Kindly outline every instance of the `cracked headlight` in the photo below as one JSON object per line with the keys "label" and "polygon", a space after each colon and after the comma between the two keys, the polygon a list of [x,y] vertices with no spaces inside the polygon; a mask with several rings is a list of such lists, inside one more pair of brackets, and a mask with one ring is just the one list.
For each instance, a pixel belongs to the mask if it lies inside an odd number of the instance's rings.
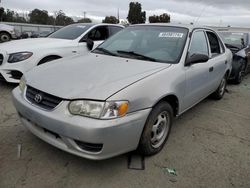
{"label": "cracked headlight", "polygon": [[120,117],[125,116],[128,110],[128,101],[115,101],[105,102],[95,101],[81,100],[71,101],[68,107],[69,108],[69,112],[74,115],[78,115],[95,118],[100,119],[111,119]]}
{"label": "cracked headlight", "polygon": [[18,53],[13,53],[9,55],[8,62],[10,63],[14,63],[22,61],[27,59],[31,57],[33,54],[32,52],[20,52]]}

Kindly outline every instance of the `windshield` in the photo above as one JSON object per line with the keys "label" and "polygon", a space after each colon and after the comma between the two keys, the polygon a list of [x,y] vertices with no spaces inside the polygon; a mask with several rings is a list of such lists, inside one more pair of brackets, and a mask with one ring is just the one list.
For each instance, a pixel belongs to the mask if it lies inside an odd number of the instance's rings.
{"label": "windshield", "polygon": [[188,29],[184,28],[164,26],[131,26],[121,31],[112,37],[107,40],[96,49],[92,52],[96,53],[100,53],[115,56],[152,61],[167,63],[178,63],[183,51],[187,36]]}
{"label": "windshield", "polygon": [[55,32],[51,34],[48,38],[52,38],[63,39],[73,40],[79,37],[80,36],[92,26],[89,25],[71,25],[64,27]]}
{"label": "windshield", "polygon": [[219,33],[222,38],[222,39],[225,44],[228,44],[234,46],[238,48],[241,48],[247,45],[247,35],[248,37],[247,33],[233,32],[223,32]]}

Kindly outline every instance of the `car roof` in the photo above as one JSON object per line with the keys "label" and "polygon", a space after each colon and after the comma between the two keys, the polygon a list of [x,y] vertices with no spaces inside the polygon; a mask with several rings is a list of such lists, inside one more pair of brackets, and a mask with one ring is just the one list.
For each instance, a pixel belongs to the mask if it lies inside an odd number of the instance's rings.
{"label": "car roof", "polygon": [[116,24],[102,23],[97,24],[93,23],[74,23],[76,24],[72,24],[70,25],[81,26],[91,26],[89,27],[98,26],[112,26],[125,27],[119,24]]}
{"label": "car roof", "polygon": [[181,24],[165,23],[151,23],[149,24],[137,24],[135,25],[148,26],[159,26],[174,27],[180,27],[189,29],[191,31],[195,29],[206,29],[214,31],[215,30],[206,26],[197,25],[189,24]]}

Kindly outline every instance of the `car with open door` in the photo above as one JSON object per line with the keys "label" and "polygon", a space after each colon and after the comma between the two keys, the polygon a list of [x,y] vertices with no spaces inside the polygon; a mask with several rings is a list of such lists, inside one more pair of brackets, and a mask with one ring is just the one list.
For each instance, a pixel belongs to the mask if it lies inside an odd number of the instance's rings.
{"label": "car with open door", "polygon": [[231,70],[232,53],[224,45],[217,33],[211,29],[189,25],[155,24],[143,24],[128,27],[111,37],[84,57],[79,56],[55,61],[36,68],[23,75],[19,86],[13,92],[13,101],[22,122],[33,134],[52,145],[70,153],[90,159],[100,160],[138,149],[142,155],[152,155],[161,151],[169,136],[173,120],[211,94],[216,100],[221,99],[224,95],[227,83],[227,79]]}
{"label": "car with open door", "polygon": [[50,62],[50,61],[74,55],[84,55],[90,52],[85,41],[89,40],[93,41],[94,48],[100,44],[105,40],[125,27],[120,25],[110,24],[88,24],[76,23],[78,24],[73,24],[60,29],[45,38],[38,38],[18,40],[4,43],[0,45],[0,79],[7,81],[7,82],[18,83],[23,74],[28,71],[39,65]]}
{"label": "car with open door", "polygon": [[244,76],[250,72],[250,33],[246,32],[236,31],[221,31],[223,32],[219,32],[219,34],[224,42],[227,48],[228,48],[232,51],[233,55],[232,71],[230,77],[228,78],[234,82],[234,83],[239,84],[241,83],[244,78]]}

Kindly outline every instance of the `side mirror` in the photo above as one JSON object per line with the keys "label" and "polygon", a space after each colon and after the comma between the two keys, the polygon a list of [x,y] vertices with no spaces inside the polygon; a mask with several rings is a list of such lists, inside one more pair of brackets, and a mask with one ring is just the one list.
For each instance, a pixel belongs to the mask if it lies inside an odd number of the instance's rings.
{"label": "side mirror", "polygon": [[190,56],[188,54],[188,57],[185,64],[187,66],[189,66],[193,64],[204,63],[208,61],[209,60],[209,56],[208,55],[200,54],[194,54]]}
{"label": "side mirror", "polygon": [[94,44],[93,40],[84,38],[79,41],[81,42],[86,42],[87,47],[90,52],[93,48],[94,46]]}
{"label": "side mirror", "polygon": [[86,39],[87,47],[90,52],[93,48],[94,46],[94,44],[93,40],[89,39]]}

